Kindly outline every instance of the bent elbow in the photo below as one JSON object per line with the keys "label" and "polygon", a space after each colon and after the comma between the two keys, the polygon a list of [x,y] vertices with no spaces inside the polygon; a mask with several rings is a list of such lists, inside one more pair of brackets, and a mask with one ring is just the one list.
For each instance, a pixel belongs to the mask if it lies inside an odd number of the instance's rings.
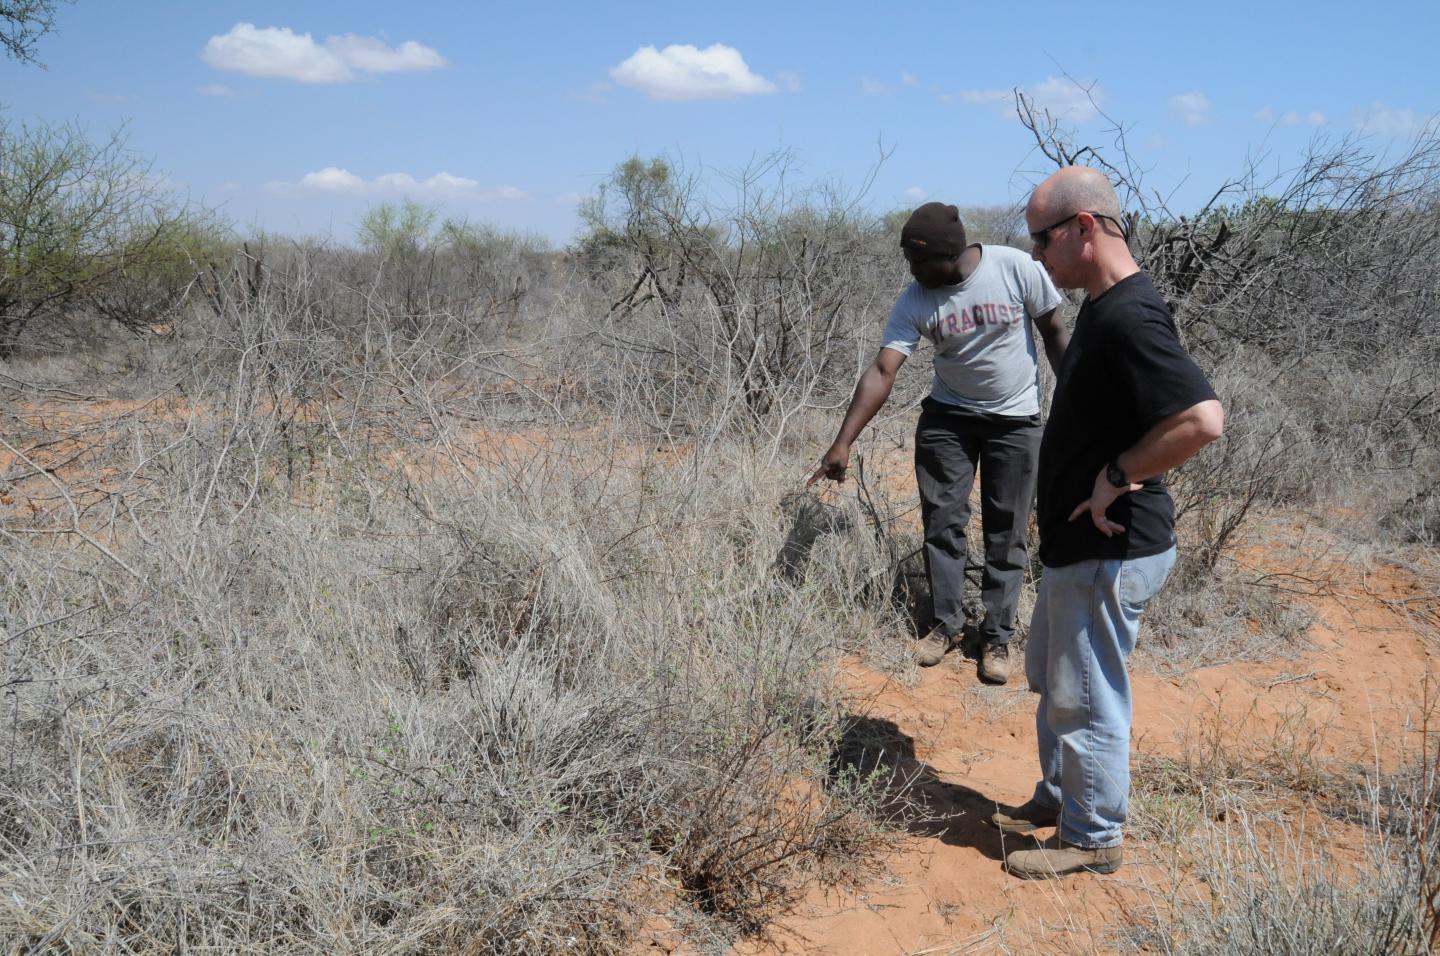
{"label": "bent elbow", "polygon": [[882,388],[888,392],[893,386],[897,377],[896,370],[889,369],[877,363],[870,368],[865,377],[872,387]]}
{"label": "bent elbow", "polygon": [[1211,400],[1201,404],[1198,409],[1198,418],[1197,425],[1206,445],[1220,438],[1223,434],[1225,415],[1223,407],[1218,400]]}

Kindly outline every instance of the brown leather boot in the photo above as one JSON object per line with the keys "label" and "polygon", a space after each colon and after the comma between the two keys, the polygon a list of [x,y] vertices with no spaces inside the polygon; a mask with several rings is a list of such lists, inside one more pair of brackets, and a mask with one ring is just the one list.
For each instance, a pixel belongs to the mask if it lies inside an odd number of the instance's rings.
{"label": "brown leather boot", "polygon": [[981,650],[977,671],[979,678],[986,683],[999,685],[1007,682],[1010,675],[1010,656],[1008,644],[986,643]]}
{"label": "brown leather boot", "polygon": [[1057,808],[1049,807],[1039,804],[1032,799],[1017,807],[996,811],[986,820],[989,824],[1004,833],[1029,833],[1043,827],[1054,827],[1058,821],[1059,812]]}
{"label": "brown leather boot", "polygon": [[1122,864],[1122,847],[1118,845],[1106,848],[1086,848],[1074,846],[1058,840],[1055,847],[1014,851],[1006,856],[1004,867],[1011,875],[1025,879],[1048,879],[1080,872],[1107,874],[1115,872]]}
{"label": "brown leather boot", "polygon": [[913,642],[911,650],[913,658],[919,666],[928,667],[938,664],[949,650],[954,646],[953,639],[944,633],[937,627],[921,638]]}

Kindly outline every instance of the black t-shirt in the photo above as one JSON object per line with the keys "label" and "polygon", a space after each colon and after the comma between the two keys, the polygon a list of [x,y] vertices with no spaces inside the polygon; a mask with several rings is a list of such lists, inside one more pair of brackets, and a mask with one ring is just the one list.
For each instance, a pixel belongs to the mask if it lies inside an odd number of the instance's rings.
{"label": "black t-shirt", "polygon": [[1158,421],[1216,396],[1207,379],[1182,347],[1170,311],[1146,274],[1140,271],[1083,304],[1058,373],[1055,391],[1039,454],[1037,502],[1041,562],[1052,568],[1090,559],[1131,559],[1162,553],[1174,544],[1174,507],[1161,475],[1145,482],[1142,490],[1119,496],[1106,513],[1127,531],[1108,538],[1098,531],[1087,513],[1070,522],[1069,514],[1090,495],[1098,472],[1115,456],[1137,443]]}

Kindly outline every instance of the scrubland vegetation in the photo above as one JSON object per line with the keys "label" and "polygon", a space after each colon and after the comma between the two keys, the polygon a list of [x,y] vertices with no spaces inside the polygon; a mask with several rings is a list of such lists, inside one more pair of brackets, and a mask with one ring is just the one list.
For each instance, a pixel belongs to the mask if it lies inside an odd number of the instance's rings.
{"label": "scrubland vegetation", "polygon": [[[835,666],[846,653],[900,673],[917,603],[912,504],[875,474],[880,448],[903,445],[928,370],[910,362],[888,417],[867,440],[867,479],[821,497],[801,492],[902,283],[894,225],[840,190],[793,189],[784,156],[732,176],[688,176],[663,160],[627,160],[583,211],[584,232],[569,248],[460,221],[412,204],[373,209],[354,242],[230,236],[208,217],[169,203],[117,148],[10,127],[0,150],[0,622],[0,939],[17,952],[624,952],[658,918],[703,950],[762,929],[804,882],[852,876],[899,832],[886,759],[850,738],[857,705],[836,690]],[[1134,243],[1228,407],[1227,434],[1175,477],[1185,559],[1150,615],[1141,665],[1169,669],[1281,652],[1303,634],[1303,612],[1229,559],[1249,528],[1276,511],[1306,513],[1401,563],[1440,545],[1440,281],[1440,141],[1426,137],[1403,155],[1378,156],[1349,141],[1321,149],[1283,182],[1236,181],[1198,215],[1174,216],[1133,185]],[[1437,931],[1434,748],[1403,773],[1339,778],[1293,773],[1295,747],[1245,752],[1197,743],[1192,760],[1137,767],[1137,831],[1199,846],[1217,905],[1157,910],[1134,926],[1133,943],[1165,952],[1415,952]],[[1250,840],[1244,800],[1264,766],[1265,798],[1316,790],[1373,834],[1368,882],[1347,881],[1284,842]],[[70,157],[68,179],[16,206],[28,156]],[[1011,210],[972,210],[975,239],[1013,242],[1024,230]],[[133,206],[84,204],[120,192]]]}

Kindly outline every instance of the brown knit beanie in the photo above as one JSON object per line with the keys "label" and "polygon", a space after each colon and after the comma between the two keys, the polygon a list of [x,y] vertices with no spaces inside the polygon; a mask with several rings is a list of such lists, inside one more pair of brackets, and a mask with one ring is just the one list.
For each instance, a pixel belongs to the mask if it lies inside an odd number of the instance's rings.
{"label": "brown knit beanie", "polygon": [[940,256],[957,256],[966,248],[966,233],[957,206],[934,202],[930,202],[917,207],[902,228],[900,241],[902,246]]}

